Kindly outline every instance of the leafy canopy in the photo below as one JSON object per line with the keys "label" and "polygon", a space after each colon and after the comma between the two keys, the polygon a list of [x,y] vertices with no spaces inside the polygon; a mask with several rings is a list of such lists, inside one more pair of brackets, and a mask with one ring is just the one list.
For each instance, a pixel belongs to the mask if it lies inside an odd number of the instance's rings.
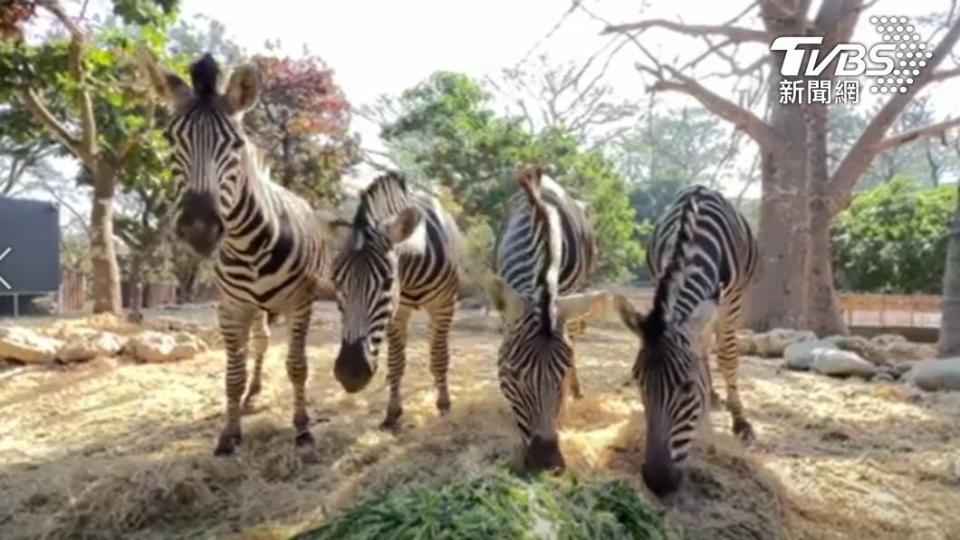
{"label": "leafy canopy", "polygon": [[940,292],[945,266],[949,224],[956,205],[956,187],[951,185],[917,190],[913,181],[905,177],[897,177],[889,183],[858,193],[854,198],[850,208],[838,215],[832,226],[832,254],[838,288],[857,292],[920,293],[936,294]]}

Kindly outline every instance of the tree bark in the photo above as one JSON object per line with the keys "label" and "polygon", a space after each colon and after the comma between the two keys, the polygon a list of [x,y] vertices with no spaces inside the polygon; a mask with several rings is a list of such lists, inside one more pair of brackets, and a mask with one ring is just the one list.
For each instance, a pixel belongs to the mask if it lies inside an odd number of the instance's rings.
{"label": "tree bark", "polygon": [[93,203],[91,217],[91,258],[93,270],[93,287],[94,313],[107,313],[120,314],[122,310],[119,266],[117,262],[113,232],[113,200],[115,189],[115,169],[101,162],[93,172],[94,178]]}
{"label": "tree bark", "polygon": [[843,334],[848,332],[837,301],[832,268],[830,225],[832,217],[830,209],[829,171],[827,161],[827,146],[828,112],[825,104],[811,104],[806,107],[808,136],[810,186],[809,209],[809,249],[805,274],[806,278],[807,303],[805,316],[807,328],[820,336]]}
{"label": "tree bark", "polygon": [[802,107],[795,105],[781,105],[776,94],[779,84],[771,84],[771,126],[785,143],[774,149],[761,147],[762,165],[762,195],[759,227],[757,234],[760,257],[757,274],[747,292],[744,322],[746,326],[757,331],[765,331],[776,327],[791,328],[803,328],[806,299],[804,275],[807,253],[808,222],[807,189],[807,132]]}
{"label": "tree bark", "polygon": [[958,196],[957,205],[952,223],[948,245],[947,256],[943,287],[942,304],[942,316],[938,347],[939,356],[944,357],[960,355],[960,189],[958,189]]}

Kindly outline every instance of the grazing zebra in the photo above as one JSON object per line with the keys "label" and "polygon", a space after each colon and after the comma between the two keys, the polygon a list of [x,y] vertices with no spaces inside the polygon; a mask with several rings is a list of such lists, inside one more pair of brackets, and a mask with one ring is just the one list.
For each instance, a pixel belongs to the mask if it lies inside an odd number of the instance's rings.
{"label": "grazing zebra", "polygon": [[646,460],[643,467],[643,476],[648,486],[657,494],[670,493],[678,487],[682,477],[681,469],[699,421],[706,417],[712,388],[707,361],[709,334],[715,325],[719,342],[719,364],[727,387],[727,407],[733,419],[733,432],[746,442],[754,438],[753,429],[744,414],[737,387],[736,373],[738,361],[735,331],[739,324],[742,294],[757,266],[757,246],[752,232],[744,217],[718,192],[698,185],[681,192],[671,207],[656,223],[648,250],[648,264],[657,284],[652,310],[645,316],[640,314],[622,297],[616,298],[616,306],[623,323],[641,338],[642,346],[633,369],[633,377],[640,386],[646,413]]}
{"label": "grazing zebra", "polygon": [[450,410],[450,400],[447,378],[449,363],[449,331],[455,310],[460,281],[460,234],[452,218],[433,197],[415,196],[408,189],[406,181],[401,175],[391,172],[378,177],[361,193],[359,205],[352,221],[348,222],[322,212],[317,214],[323,231],[337,251],[331,273],[342,323],[342,342],[334,367],[335,376],[347,392],[356,392],[366,387],[376,371],[379,348],[386,332],[388,343],[388,368],[389,402],[383,429],[395,429],[402,412],[400,386],[406,363],[405,351],[409,318],[413,310],[424,309],[429,315],[430,368],[437,390],[436,406],[442,415]]}
{"label": "grazing zebra", "polygon": [[598,307],[597,302],[601,295],[589,294],[563,294],[579,288],[592,268],[594,256],[594,238],[582,206],[552,180],[544,176],[541,168],[535,167],[521,171],[518,180],[523,192],[515,197],[497,249],[496,276],[490,287],[491,304],[502,313],[505,324],[504,338],[498,357],[500,387],[514,413],[525,450],[522,467],[527,471],[556,470],[565,467],[558,440],[557,419],[565,394],[565,384],[574,385],[574,353],[566,328],[567,321],[585,316]]}
{"label": "grazing zebra", "polygon": [[234,70],[222,94],[218,90],[219,66],[209,53],[191,66],[191,84],[154,63],[148,53],[141,53],[141,60],[156,91],[172,105],[173,113],[165,133],[172,148],[172,171],[175,181],[185,186],[180,212],[176,220],[176,235],[202,256],[216,255],[215,272],[219,292],[218,319],[227,354],[226,387],[226,421],[215,450],[215,455],[231,455],[241,442],[241,403],[247,378],[246,367],[248,345],[253,347],[256,366],[246,401],[248,405],[259,390],[261,365],[268,338],[266,312],[288,314],[291,327],[286,368],[293,390],[295,441],[298,446],[313,445],[305,403],[306,362],[305,344],[316,287],[325,267],[326,249],[320,236],[314,229],[312,208],[304,201],[270,181],[243,132],[241,118],[257,101],[258,77],[254,66],[241,66]]}

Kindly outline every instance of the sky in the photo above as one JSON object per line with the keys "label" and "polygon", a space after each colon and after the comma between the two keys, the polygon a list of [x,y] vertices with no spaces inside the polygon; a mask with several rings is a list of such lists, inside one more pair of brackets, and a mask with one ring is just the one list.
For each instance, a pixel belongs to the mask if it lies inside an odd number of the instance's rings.
{"label": "sky", "polygon": [[[579,10],[569,13],[571,0],[491,0],[467,2],[455,0],[311,0],[271,0],[254,4],[235,0],[182,0],[181,9],[184,18],[209,17],[224,23],[228,36],[252,53],[264,51],[267,40],[281,40],[281,52],[297,56],[305,46],[323,58],[335,72],[335,79],[355,106],[371,103],[380,95],[400,93],[439,70],[455,70],[481,79],[533,56],[545,54],[554,62],[582,61],[609,44],[610,36],[600,36],[604,24]],[[585,8],[614,24],[655,17],[692,23],[723,24],[750,4],[750,0],[582,0]],[[645,103],[648,98],[646,84],[633,65],[641,56],[630,44],[619,52],[603,77],[619,96]],[[653,29],[639,36],[642,43],[664,61],[692,59],[704,49],[703,41]],[[946,10],[950,0],[881,0],[863,16],[894,14],[915,17]],[[955,99],[960,84],[938,88],[936,104],[941,117],[960,115],[960,100]],[[376,125],[355,116],[353,128],[362,135],[365,148],[379,148]],[[877,35],[872,25],[860,22],[854,41],[877,43]],[[766,52],[765,44],[742,48],[736,56],[745,64]],[[702,78],[701,82],[719,93],[730,95],[730,80]],[[666,94],[658,98],[666,105],[697,105],[691,98]],[[110,0],[91,0],[90,12],[105,12]],[[724,67],[720,62],[703,64],[702,75]],[[761,24],[754,16],[739,24],[757,28]],[[736,178],[728,178],[730,190],[739,190]],[[74,11],[80,0],[64,0]],[[870,107],[871,96],[867,95],[859,106]],[[747,162],[751,153],[745,152],[742,161]],[[824,0],[815,0],[813,10]]]}

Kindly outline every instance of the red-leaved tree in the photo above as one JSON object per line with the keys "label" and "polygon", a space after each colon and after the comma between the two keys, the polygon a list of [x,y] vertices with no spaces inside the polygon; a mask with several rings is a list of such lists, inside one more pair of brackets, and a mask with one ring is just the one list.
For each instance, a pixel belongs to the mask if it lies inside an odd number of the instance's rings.
{"label": "red-leaved tree", "polygon": [[339,86],[334,81],[334,73],[318,57],[310,55],[300,58],[257,56],[253,58],[259,70],[261,82],[261,92],[258,106],[245,117],[248,130],[264,153],[274,180],[314,202],[337,200],[339,178],[359,161],[358,140],[349,132],[350,106]]}

